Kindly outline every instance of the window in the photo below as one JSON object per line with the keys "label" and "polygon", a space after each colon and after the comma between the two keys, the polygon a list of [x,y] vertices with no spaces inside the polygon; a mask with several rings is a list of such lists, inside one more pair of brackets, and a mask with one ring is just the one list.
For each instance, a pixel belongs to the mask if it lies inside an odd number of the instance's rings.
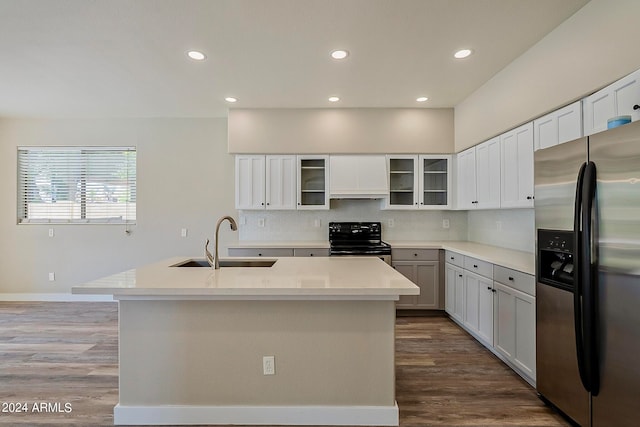
{"label": "window", "polygon": [[18,223],[134,223],[136,219],[136,148],[130,147],[18,147]]}

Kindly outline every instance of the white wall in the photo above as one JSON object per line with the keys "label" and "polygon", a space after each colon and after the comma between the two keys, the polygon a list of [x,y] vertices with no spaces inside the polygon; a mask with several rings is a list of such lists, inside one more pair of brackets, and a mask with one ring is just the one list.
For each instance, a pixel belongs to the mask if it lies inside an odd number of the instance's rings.
{"label": "white wall", "polygon": [[[2,119],[0,123],[0,193],[4,201],[0,208],[0,230],[2,255],[0,259],[0,293],[67,293],[73,285],[172,256],[185,255],[202,255],[205,237],[213,237],[215,223],[218,217],[229,214],[235,215],[233,179],[234,169],[233,156],[227,153],[227,132],[226,119],[136,119],[64,120]],[[132,145],[137,147],[138,188],[137,223],[128,237],[122,225],[17,225],[16,190],[16,147],[23,145]],[[237,233],[221,233],[221,247],[237,241]],[[188,227],[188,238],[180,238],[180,229]],[[48,272],[55,272],[56,282],[48,282]],[[49,227],[55,229],[55,237],[48,238]]]}
{"label": "white wall", "polygon": [[636,54],[640,31],[638,20],[640,13],[640,0],[592,0],[581,9],[455,107],[455,151],[458,152],[582,97],[640,68],[640,55]]}
{"label": "white wall", "polygon": [[[476,242],[534,253],[535,249],[535,232],[534,209],[506,209],[504,210],[494,210],[468,211],[468,221],[467,225],[468,229],[467,240]],[[497,221],[499,221],[501,230],[498,230]]]}
{"label": "white wall", "polygon": [[[246,224],[240,227],[240,240],[251,241],[271,241],[275,240],[292,241],[300,240],[323,241],[328,240],[328,223],[332,221],[380,221],[383,227],[382,236],[385,241],[466,240],[467,234],[467,223],[466,212],[460,211],[393,211],[381,210],[381,200],[331,200],[331,210],[325,211],[243,211],[239,214],[245,218]],[[442,222],[445,218],[450,220],[450,229],[442,229]],[[259,227],[257,221],[261,218],[265,218],[265,227]],[[320,219],[320,227],[314,228],[315,219]],[[388,219],[394,219],[394,227],[389,227]]]}

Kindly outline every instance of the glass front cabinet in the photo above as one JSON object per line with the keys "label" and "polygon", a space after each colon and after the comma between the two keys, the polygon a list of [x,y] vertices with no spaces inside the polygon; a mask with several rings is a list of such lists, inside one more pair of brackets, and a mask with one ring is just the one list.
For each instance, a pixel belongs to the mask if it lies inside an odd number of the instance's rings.
{"label": "glass front cabinet", "polygon": [[389,195],[386,201],[386,209],[434,209],[442,210],[451,208],[451,156],[437,155],[387,155],[387,162],[389,189]]}
{"label": "glass front cabinet", "polygon": [[297,187],[298,191],[297,202],[297,209],[303,209],[314,210],[329,209],[329,185],[328,156],[324,155],[298,155],[297,158]]}

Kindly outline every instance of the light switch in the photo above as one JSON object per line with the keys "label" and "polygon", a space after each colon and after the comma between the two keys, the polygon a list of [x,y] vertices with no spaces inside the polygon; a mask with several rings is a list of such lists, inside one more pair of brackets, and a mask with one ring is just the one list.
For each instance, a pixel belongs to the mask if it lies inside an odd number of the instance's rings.
{"label": "light switch", "polygon": [[50,237],[54,237],[55,233],[53,228],[49,228],[48,232],[48,236]]}
{"label": "light switch", "polygon": [[186,237],[188,232],[187,228],[182,228],[181,231],[181,237],[185,238]]}
{"label": "light switch", "polygon": [[313,222],[315,228],[319,228],[321,224],[321,223],[320,219],[316,219],[315,218],[314,223]]}
{"label": "light switch", "polygon": [[450,227],[450,220],[448,219],[443,219],[442,223],[442,227],[445,229],[449,229]]}
{"label": "light switch", "polygon": [[264,227],[265,225],[265,219],[263,218],[259,218],[258,221],[258,227]]}

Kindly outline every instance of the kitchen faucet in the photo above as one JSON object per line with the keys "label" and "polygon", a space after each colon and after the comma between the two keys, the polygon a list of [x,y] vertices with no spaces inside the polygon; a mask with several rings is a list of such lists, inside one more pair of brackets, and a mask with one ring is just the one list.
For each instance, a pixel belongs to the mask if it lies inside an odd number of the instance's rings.
{"label": "kitchen faucet", "polygon": [[231,230],[236,231],[237,229],[237,225],[234,219],[230,216],[222,216],[217,222],[215,229],[215,242],[214,255],[212,255],[208,249],[209,239],[206,240],[205,249],[205,254],[209,265],[215,269],[219,269],[219,246],[218,244],[219,240],[218,236],[221,223],[225,220],[229,220]]}

